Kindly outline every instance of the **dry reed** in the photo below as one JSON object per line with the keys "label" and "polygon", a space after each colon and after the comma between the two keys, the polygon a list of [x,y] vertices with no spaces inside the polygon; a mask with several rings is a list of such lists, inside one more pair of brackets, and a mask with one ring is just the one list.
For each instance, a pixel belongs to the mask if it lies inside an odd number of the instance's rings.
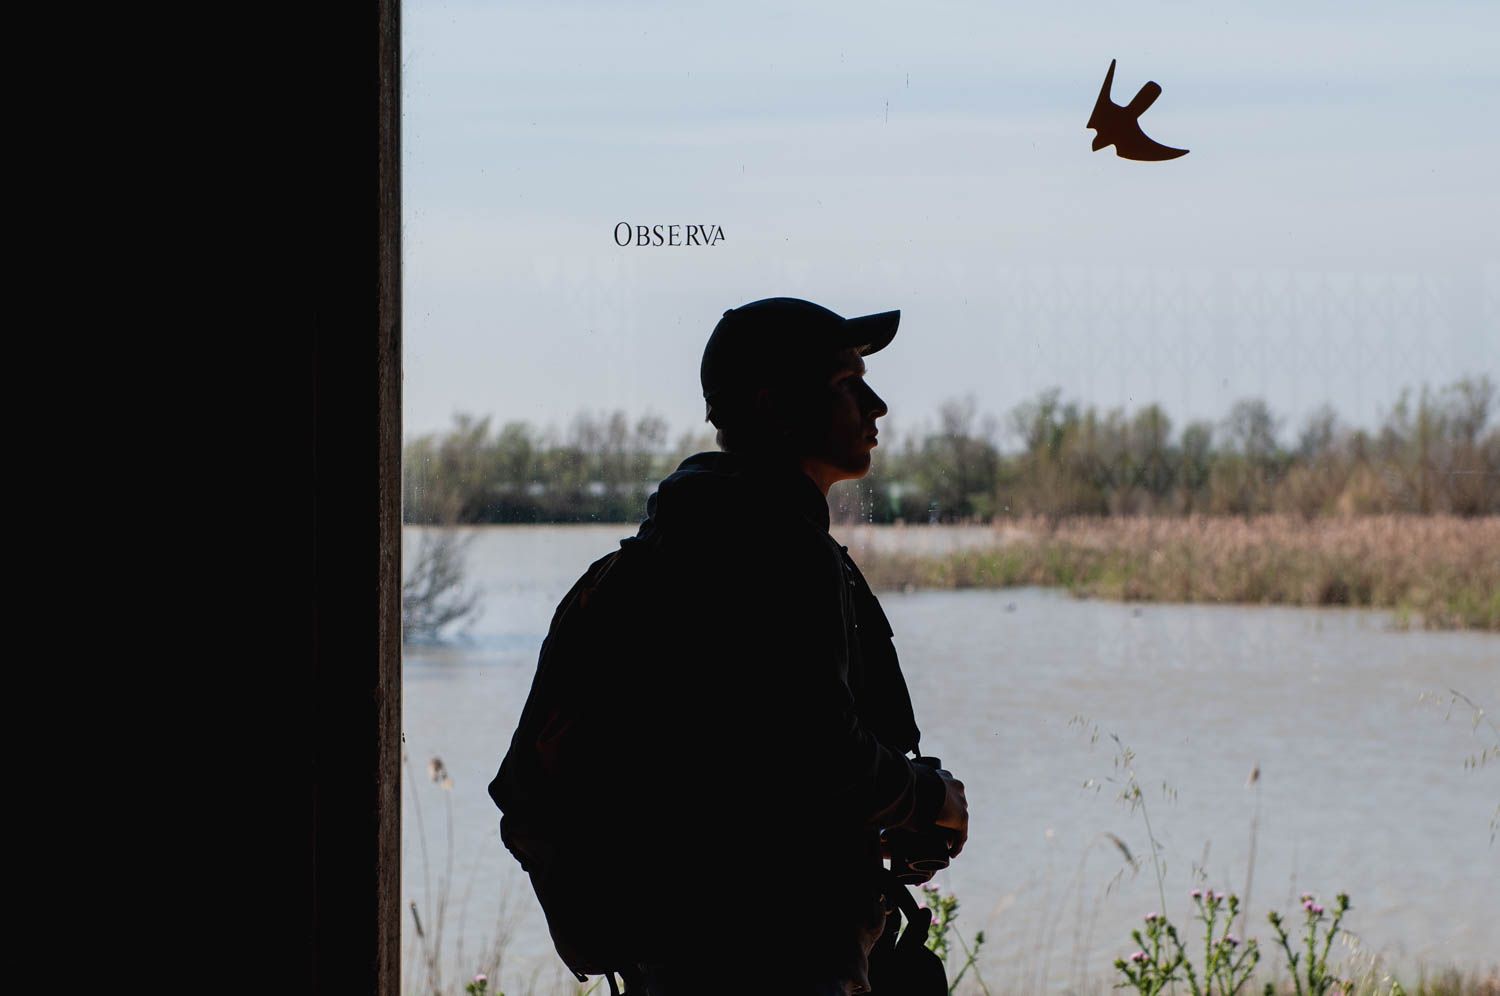
{"label": "dry reed", "polygon": [[872,585],[878,589],[1061,586],[1081,596],[1148,601],[1372,607],[1395,610],[1399,625],[1500,631],[1500,517],[1473,518],[1395,515],[1308,519],[1278,515],[1246,519],[1221,517],[1024,519],[1008,521],[994,528],[993,542],[940,554],[916,553],[854,537],[849,546]]}

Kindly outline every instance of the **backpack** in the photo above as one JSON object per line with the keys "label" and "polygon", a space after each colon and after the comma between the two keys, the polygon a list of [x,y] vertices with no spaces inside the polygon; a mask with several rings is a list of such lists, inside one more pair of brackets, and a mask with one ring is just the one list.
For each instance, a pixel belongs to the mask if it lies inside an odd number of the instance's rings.
{"label": "backpack", "polygon": [[613,705],[612,683],[628,679],[627,669],[611,665],[628,658],[618,644],[628,634],[628,598],[645,574],[639,561],[646,543],[633,537],[622,541],[620,548],[594,561],[560,601],[541,648],[535,675],[508,751],[487,791],[503,815],[500,822],[501,840],[529,876],[559,956],[581,983],[589,975],[612,975],[634,967],[636,949],[621,902],[638,884],[627,880],[631,865],[609,844],[608,819],[601,821],[593,804],[606,795],[599,763],[629,730]]}

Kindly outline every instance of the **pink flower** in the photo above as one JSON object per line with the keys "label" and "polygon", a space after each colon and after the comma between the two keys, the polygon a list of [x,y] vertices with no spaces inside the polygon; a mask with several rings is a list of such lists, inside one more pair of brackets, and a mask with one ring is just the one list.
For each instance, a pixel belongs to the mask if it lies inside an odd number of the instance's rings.
{"label": "pink flower", "polygon": [[1222,901],[1226,898],[1226,894],[1221,891],[1215,894],[1215,900]]}
{"label": "pink flower", "polygon": [[1148,956],[1144,951],[1138,950],[1130,956],[1131,961],[1139,963],[1146,961]]}
{"label": "pink flower", "polygon": [[1196,888],[1191,891],[1190,895],[1195,901],[1201,898],[1202,894],[1201,890]]}
{"label": "pink flower", "polygon": [[483,973],[475,974],[473,981],[478,984],[482,984],[487,982],[487,975]]}
{"label": "pink flower", "polygon": [[1308,911],[1312,911],[1315,905],[1310,897],[1303,900],[1303,908]]}
{"label": "pink flower", "polygon": [[1311,905],[1311,911],[1316,915],[1322,915],[1324,912],[1324,906],[1315,903]]}
{"label": "pink flower", "polygon": [[1154,912],[1149,912],[1151,913],[1146,914],[1144,918],[1147,923],[1154,922],[1158,917],[1158,913]]}
{"label": "pink flower", "polygon": [[1231,947],[1237,947],[1240,941],[1232,934],[1227,934],[1225,937],[1225,942]]}

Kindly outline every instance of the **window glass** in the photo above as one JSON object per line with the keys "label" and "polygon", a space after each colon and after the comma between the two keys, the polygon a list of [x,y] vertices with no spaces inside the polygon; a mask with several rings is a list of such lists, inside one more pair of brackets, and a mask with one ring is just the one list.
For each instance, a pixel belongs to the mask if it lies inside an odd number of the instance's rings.
{"label": "window glass", "polygon": [[[1307,892],[1331,917],[1340,891],[1353,899],[1332,956],[1344,978],[1416,986],[1418,966],[1482,977],[1500,949],[1494,878],[1500,807],[1500,367],[1500,199],[1495,196],[1498,7],[1479,3],[1186,5],[514,3],[410,2],[403,11],[404,551],[405,556],[403,954],[407,990],[457,992],[482,972],[492,992],[571,991],[528,882],[498,839],[498,812],[484,790],[510,741],[556,603],[589,564],[637,530],[649,494],[687,455],[717,448],[698,380],[704,342],[725,309],[770,296],[804,297],[849,316],[900,309],[899,335],[867,360],[866,382],[888,403],[869,476],[833,485],[831,530],[878,589],[924,737],[968,788],[972,838],[935,884],[962,904],[954,930],[978,955],[963,984],[1012,991],[1109,990],[1156,912],[1196,939],[1202,889],[1237,897],[1236,940],[1258,939],[1264,978],[1288,974],[1267,914],[1279,910],[1298,943]],[[1091,122],[1110,66],[1113,143],[1095,151]],[[691,917],[692,868],[661,871]],[[814,915],[788,881],[786,916]],[[1148,141],[1187,154],[1139,162]],[[965,962],[953,934],[949,980]]]}

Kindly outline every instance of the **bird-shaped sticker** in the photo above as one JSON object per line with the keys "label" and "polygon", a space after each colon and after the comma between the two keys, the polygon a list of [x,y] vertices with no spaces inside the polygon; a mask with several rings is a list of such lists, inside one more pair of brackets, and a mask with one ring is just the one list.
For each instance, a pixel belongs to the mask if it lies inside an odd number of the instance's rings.
{"label": "bird-shaped sticker", "polygon": [[1095,152],[1114,144],[1118,157],[1140,161],[1160,161],[1173,159],[1187,154],[1188,150],[1168,147],[1151,139],[1142,131],[1138,119],[1154,102],[1163,90],[1155,81],[1148,81],[1127,106],[1116,105],[1111,98],[1111,91],[1117,60],[1112,60],[1092,114],[1085,128],[1097,131],[1091,147]]}

